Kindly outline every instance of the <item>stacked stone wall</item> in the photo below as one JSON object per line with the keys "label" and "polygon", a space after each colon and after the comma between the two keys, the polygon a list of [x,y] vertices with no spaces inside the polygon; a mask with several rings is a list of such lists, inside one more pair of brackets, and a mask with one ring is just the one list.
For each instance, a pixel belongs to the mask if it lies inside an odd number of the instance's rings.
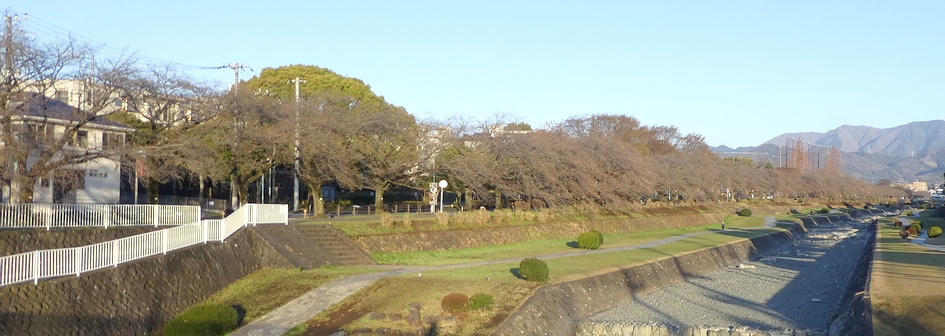
{"label": "stacked stone wall", "polygon": [[112,228],[91,228],[57,229],[48,230],[42,229],[0,229],[0,256],[4,256],[46,249],[66,248],[77,247],[99,243],[145,233],[160,229],[152,227],[116,227]]}
{"label": "stacked stone wall", "polygon": [[[605,219],[590,221],[537,224],[520,226],[467,229],[454,229],[438,231],[418,231],[392,234],[356,236],[352,238],[364,250],[370,253],[377,252],[387,252],[391,253],[421,251],[458,249],[492,245],[497,245],[535,240],[560,239],[574,239],[583,232],[594,230],[610,234],[619,234],[662,229],[694,227],[720,222],[727,216],[734,215],[741,207],[728,212],[708,212],[681,214],[654,215],[650,217],[638,218]],[[752,204],[745,206],[757,214],[787,213],[793,209],[791,206],[779,205]]]}
{"label": "stacked stone wall", "polygon": [[209,243],[115,267],[83,274],[79,277],[72,276],[44,281],[0,287],[0,335],[146,335],[155,331],[181,311],[204,300],[233,282],[263,267],[291,267],[287,261],[251,231],[242,229],[222,243]]}

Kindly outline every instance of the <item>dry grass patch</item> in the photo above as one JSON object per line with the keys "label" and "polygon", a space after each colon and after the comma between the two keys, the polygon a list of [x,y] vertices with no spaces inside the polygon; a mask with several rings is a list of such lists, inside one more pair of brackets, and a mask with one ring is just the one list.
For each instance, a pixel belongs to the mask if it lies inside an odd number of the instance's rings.
{"label": "dry grass patch", "polygon": [[872,299],[874,331],[875,335],[945,335],[945,292],[938,290],[945,281],[945,253],[932,250],[913,244],[898,236],[899,229],[881,222],[871,282],[870,294]]}
{"label": "dry grass patch", "polygon": [[536,283],[521,281],[503,280],[483,281],[459,280],[427,275],[420,277],[415,275],[389,278],[379,280],[308,322],[308,334],[318,331],[328,331],[332,328],[324,328],[341,317],[353,312],[357,313],[352,322],[345,323],[340,329],[350,332],[358,328],[387,328],[403,330],[415,330],[407,325],[405,321],[393,322],[386,319],[374,320],[367,317],[367,313],[378,312],[386,315],[397,314],[407,317],[410,303],[418,302],[424,305],[420,313],[424,316],[445,316],[440,304],[443,297],[451,293],[460,293],[470,296],[481,292],[494,296],[494,307],[489,310],[469,312],[458,317],[455,325],[438,325],[437,329],[440,334],[471,335],[490,335],[500,322],[540,286]]}

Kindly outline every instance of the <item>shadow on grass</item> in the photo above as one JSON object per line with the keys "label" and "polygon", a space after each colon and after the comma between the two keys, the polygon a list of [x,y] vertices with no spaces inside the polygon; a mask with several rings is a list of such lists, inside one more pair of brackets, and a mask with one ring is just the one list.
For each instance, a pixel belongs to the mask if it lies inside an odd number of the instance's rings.
{"label": "shadow on grass", "polygon": [[524,279],[521,275],[519,268],[510,268],[509,270],[512,275],[519,279]]}
{"label": "shadow on grass", "polygon": [[232,306],[231,306],[237,313],[237,326],[239,326],[243,325],[243,322],[245,318],[247,312],[245,308],[241,304],[237,304]]}
{"label": "shadow on grass", "polygon": [[[933,325],[937,324],[915,318],[916,312],[912,310],[908,310],[905,312],[897,313],[887,304],[879,304],[873,310],[873,318],[876,324],[882,326],[876,330],[877,334],[883,334],[887,332],[901,332],[902,334],[917,335],[934,335],[938,333],[929,328],[929,324]],[[932,321],[941,319],[942,314],[938,313],[934,311],[928,311],[923,314]]]}
{"label": "shadow on grass", "polygon": [[577,241],[569,241],[571,242],[567,242],[566,245],[572,248],[579,248],[579,245]]}
{"label": "shadow on grass", "polygon": [[940,252],[929,250],[929,252],[922,251],[916,252],[902,252],[885,250],[880,252],[878,259],[883,261],[904,264],[908,264],[928,266],[937,268],[944,267],[942,259],[943,254]]}

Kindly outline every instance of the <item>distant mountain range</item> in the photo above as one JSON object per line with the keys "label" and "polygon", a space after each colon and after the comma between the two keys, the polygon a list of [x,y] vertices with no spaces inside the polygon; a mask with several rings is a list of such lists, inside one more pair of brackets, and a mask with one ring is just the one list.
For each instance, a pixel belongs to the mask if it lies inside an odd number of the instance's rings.
{"label": "distant mountain range", "polygon": [[726,146],[713,147],[713,150],[727,156],[736,155],[743,155],[757,161],[766,159],[776,166],[783,163],[784,147],[793,147],[798,139],[813,144],[825,147],[835,147],[841,152],[844,171],[850,176],[871,182],[887,179],[897,182],[925,181],[931,184],[943,184],[943,171],[945,171],[945,119],[913,122],[899,126],[883,129],[866,126],[853,126],[845,125],[824,133],[813,132],[781,134],[756,147],[741,147],[733,149]]}

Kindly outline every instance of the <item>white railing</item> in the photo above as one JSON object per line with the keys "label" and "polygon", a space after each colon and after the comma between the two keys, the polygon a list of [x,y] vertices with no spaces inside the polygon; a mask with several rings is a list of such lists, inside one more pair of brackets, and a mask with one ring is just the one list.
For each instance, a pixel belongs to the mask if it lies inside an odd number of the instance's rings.
{"label": "white railing", "polygon": [[31,203],[29,204],[0,204],[0,228],[40,228],[87,227],[139,226],[182,225],[199,222],[201,218],[201,211],[199,206],[165,205],[102,205],[80,204],[49,204]]}
{"label": "white railing", "polygon": [[83,273],[107,267],[113,267],[123,263],[156,255],[193,245],[210,242],[221,242],[241,228],[249,225],[266,224],[288,224],[288,205],[247,204],[223,220],[205,220],[175,227],[82,247],[41,250],[8,256],[0,257],[0,286],[29,281],[36,283],[42,279],[72,275],[79,276]]}

